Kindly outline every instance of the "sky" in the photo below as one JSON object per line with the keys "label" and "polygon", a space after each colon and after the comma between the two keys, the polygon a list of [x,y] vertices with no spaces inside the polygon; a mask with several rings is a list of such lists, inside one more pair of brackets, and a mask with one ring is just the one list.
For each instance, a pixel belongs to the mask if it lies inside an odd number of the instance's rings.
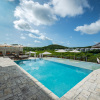
{"label": "sky", "polygon": [[25,46],[34,47],[41,47],[46,46],[52,44],[57,44],[69,47],[79,47],[90,46],[100,42],[100,0],[0,0],[0,44],[5,44],[3,43],[12,44],[21,44]]}

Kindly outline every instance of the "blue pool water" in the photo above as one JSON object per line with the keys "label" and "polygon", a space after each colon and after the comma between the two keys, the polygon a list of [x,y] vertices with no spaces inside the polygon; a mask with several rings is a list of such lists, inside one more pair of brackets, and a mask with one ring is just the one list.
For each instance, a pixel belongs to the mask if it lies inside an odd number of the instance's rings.
{"label": "blue pool water", "polygon": [[61,63],[57,63],[52,61],[44,60],[35,60],[37,61],[31,60],[21,60],[19,61],[15,61],[18,65],[28,72],[28,73],[34,77],[46,87],[59,97],[61,97],[73,87],[84,78],[92,71],[90,70],[84,69],[76,67],[70,65],[66,65]]}

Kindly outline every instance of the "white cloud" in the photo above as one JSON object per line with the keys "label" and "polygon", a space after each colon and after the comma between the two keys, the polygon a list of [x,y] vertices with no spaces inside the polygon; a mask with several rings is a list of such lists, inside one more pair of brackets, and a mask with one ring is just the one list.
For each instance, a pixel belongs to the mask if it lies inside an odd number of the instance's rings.
{"label": "white cloud", "polygon": [[18,18],[26,20],[31,23],[35,25],[41,25],[41,24],[45,25],[49,25],[53,24],[55,20],[57,20],[56,16],[54,14],[53,9],[50,9],[52,8],[48,5],[50,4],[44,4],[42,5],[37,2],[35,2],[31,0],[21,0],[20,3],[20,5],[16,7],[16,9],[14,13],[14,15],[17,19]]}
{"label": "white cloud", "polygon": [[40,41],[36,40],[33,42],[38,43],[42,43]]}
{"label": "white cloud", "polygon": [[85,13],[84,12],[84,8],[90,8],[89,4],[88,4],[87,0],[52,0],[53,8],[56,14],[62,17],[71,16],[71,17]]}
{"label": "white cloud", "polygon": [[51,40],[49,41],[53,40],[43,35],[42,34],[37,36],[31,33],[28,34],[29,37],[38,39],[43,40]]}
{"label": "white cloud", "polygon": [[57,17],[57,15],[61,17],[71,16],[71,17],[85,13],[84,12],[84,8],[88,8],[90,7],[87,1],[88,0],[51,0],[51,2],[42,4],[40,4],[37,2],[35,2],[31,0],[20,0],[20,2],[19,6],[17,6],[15,11],[14,12],[14,16],[17,18],[22,19],[28,22],[29,23],[39,26],[37,25],[50,25],[54,23],[57,19],[56,15]]}
{"label": "white cloud", "polygon": [[26,22],[24,20],[20,19],[21,20],[14,21],[14,25],[16,29],[21,30],[25,30],[23,31],[27,30],[30,30],[31,29],[30,25]]}
{"label": "white cloud", "polygon": [[23,36],[19,37],[22,39],[26,39],[27,38]]}
{"label": "white cloud", "polygon": [[44,40],[53,40],[49,38],[43,35],[42,34],[39,38],[39,39]]}
{"label": "white cloud", "polygon": [[75,31],[79,31],[83,33],[84,35],[84,33],[87,34],[95,34],[99,32],[100,32],[100,20],[99,20],[95,22],[90,24],[91,25],[85,25],[76,27]]}
{"label": "white cloud", "polygon": [[33,30],[31,26],[25,21],[22,19],[18,20],[17,20],[12,23],[14,23],[14,27],[19,30],[23,31],[27,31],[38,34],[39,32],[39,30]]}
{"label": "white cloud", "polygon": [[[21,31],[25,31],[30,32],[28,35],[29,37],[34,38],[41,40],[49,40],[49,42],[53,40],[49,38],[44,35],[35,28],[38,28],[39,25],[52,25],[56,20],[57,22],[57,17],[64,17],[69,16],[71,17],[85,13],[84,12],[84,8],[88,8],[90,7],[87,1],[88,0],[51,0],[51,1],[47,3],[41,4],[37,2],[35,2],[32,0],[20,0],[20,2],[18,6],[16,8],[14,12],[14,17],[15,15],[16,19],[14,22],[14,27],[19,30]],[[23,36],[22,37],[24,40]]]}
{"label": "white cloud", "polygon": [[44,4],[42,5],[37,2],[35,2],[31,0],[20,0],[20,5],[16,7],[16,9],[14,13],[14,16],[18,19],[20,19],[15,21],[14,22],[14,27],[19,30],[22,31],[26,31],[30,32],[28,35],[29,37],[38,39],[43,40],[50,40],[50,41],[52,40],[41,33],[40,34],[39,30],[35,30],[33,27],[35,26],[33,25],[37,25],[37,26],[42,24],[47,25],[53,24],[56,19],[57,21],[55,14],[54,16],[53,11],[49,5],[50,4]]}
{"label": "white cloud", "polygon": [[32,38],[37,38],[37,36],[36,36],[31,33],[29,33],[28,36]]}

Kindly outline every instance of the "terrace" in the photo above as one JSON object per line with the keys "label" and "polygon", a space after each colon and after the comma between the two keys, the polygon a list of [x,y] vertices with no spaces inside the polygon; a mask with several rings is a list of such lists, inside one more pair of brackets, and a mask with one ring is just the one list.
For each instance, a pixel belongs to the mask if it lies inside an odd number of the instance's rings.
{"label": "terrace", "polygon": [[17,59],[21,59],[28,58],[28,55],[24,55],[23,52],[23,46],[21,45],[16,44],[10,45],[6,44],[2,44],[1,46],[0,44],[0,57],[6,57],[16,60]]}
{"label": "terrace", "polygon": [[95,70],[91,73],[85,78],[75,86],[63,96],[60,98],[59,98],[53,93],[38,81],[32,76],[29,74],[9,58],[6,58],[0,57],[0,100],[20,100],[24,99],[25,100],[100,100],[100,69]]}

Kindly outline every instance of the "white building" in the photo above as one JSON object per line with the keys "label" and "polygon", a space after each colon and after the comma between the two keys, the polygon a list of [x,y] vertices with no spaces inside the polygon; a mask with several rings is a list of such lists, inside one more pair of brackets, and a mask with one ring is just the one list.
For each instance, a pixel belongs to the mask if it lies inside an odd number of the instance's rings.
{"label": "white building", "polygon": [[81,48],[80,50],[81,52],[85,52],[85,48]]}
{"label": "white building", "polygon": [[100,48],[100,42],[92,46],[92,48]]}
{"label": "white building", "polygon": [[15,44],[17,45],[12,44],[14,45],[1,44],[0,47],[0,55],[4,55],[3,56],[12,54],[13,53],[19,54],[19,53],[23,52],[23,46],[21,45]]}
{"label": "white building", "polygon": [[85,48],[85,52],[90,51],[91,48]]}

